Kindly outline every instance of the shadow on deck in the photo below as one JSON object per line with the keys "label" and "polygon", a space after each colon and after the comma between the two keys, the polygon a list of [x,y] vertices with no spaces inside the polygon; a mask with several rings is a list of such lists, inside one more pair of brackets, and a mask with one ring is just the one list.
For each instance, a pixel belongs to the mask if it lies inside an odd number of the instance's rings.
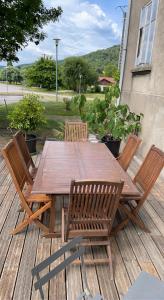
{"label": "shadow on deck", "polygon": [[[93,294],[101,293],[105,300],[120,300],[137,277],[142,270],[150,273],[164,280],[164,198],[164,186],[162,186],[162,180],[159,179],[148,198],[140,215],[151,231],[151,234],[147,234],[131,223],[115,237],[111,239],[114,258],[115,280],[110,282],[109,275],[109,268],[107,265],[91,266],[87,266],[87,273],[88,283]],[[31,269],[41,261],[57,250],[61,244],[61,239],[48,239],[42,238],[41,233],[32,223],[24,232],[15,236],[10,235],[11,230],[23,218],[24,213],[18,212],[19,206],[19,200],[5,165],[4,161],[0,161],[0,262],[0,300],[33,300],[40,299],[39,293],[34,290],[34,283],[31,274]],[[79,266],[70,266],[66,271],[62,273],[43,288],[46,299],[69,300],[75,300],[83,289],[81,269]],[[90,249],[86,254],[87,257],[103,257],[107,255],[104,247],[95,247]],[[60,230],[61,208],[63,204],[67,199],[63,197],[57,197],[57,225]],[[137,165],[134,161],[129,172],[131,176],[136,173]],[[52,264],[51,268],[55,267]]]}

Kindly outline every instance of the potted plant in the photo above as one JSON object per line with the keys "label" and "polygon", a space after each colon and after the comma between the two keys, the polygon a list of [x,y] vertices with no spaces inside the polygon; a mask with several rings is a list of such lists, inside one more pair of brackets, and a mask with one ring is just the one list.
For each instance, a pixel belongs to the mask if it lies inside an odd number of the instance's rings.
{"label": "potted plant", "polygon": [[87,111],[84,115],[83,118],[88,122],[90,130],[98,135],[102,142],[104,142],[116,158],[119,154],[119,151],[121,140],[125,139],[130,133],[138,134],[141,129],[141,121],[143,114],[138,115],[130,111],[128,105],[116,105],[116,99],[119,95],[119,88],[117,84],[112,86],[106,94],[104,101],[97,98],[87,107]]}
{"label": "potted plant", "polygon": [[22,100],[19,101],[11,112],[8,117],[10,125],[11,128],[20,130],[24,133],[28,148],[29,148],[30,153],[36,153],[36,136],[35,132],[39,127],[43,126],[46,122],[44,115],[44,109],[45,109],[43,105],[40,101],[40,97],[38,95],[30,94],[29,95],[25,95]]}

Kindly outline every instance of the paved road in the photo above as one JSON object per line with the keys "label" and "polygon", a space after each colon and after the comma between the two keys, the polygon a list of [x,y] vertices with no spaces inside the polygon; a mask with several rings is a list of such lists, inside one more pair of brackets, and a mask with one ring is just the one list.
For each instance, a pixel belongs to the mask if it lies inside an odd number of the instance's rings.
{"label": "paved road", "polygon": [[0,83],[0,93],[4,93],[2,92],[6,93],[7,92],[12,93],[19,92],[19,93],[23,91],[23,90],[22,86],[16,85],[8,85]]}
{"label": "paved road", "polygon": [[[13,103],[18,101],[24,97],[20,95],[22,94],[34,94],[42,96],[46,96],[53,97],[54,95],[54,101],[56,96],[51,93],[36,92],[34,91],[28,90],[28,89],[18,85],[8,85],[0,83],[0,94],[4,93],[6,95],[0,95],[0,104],[3,103],[4,103],[4,98],[8,104],[11,103]],[[64,96],[60,95],[59,94],[59,99],[62,100]],[[16,95],[11,95],[7,96],[6,93],[12,93]],[[72,98],[72,96],[67,96],[67,98]]]}

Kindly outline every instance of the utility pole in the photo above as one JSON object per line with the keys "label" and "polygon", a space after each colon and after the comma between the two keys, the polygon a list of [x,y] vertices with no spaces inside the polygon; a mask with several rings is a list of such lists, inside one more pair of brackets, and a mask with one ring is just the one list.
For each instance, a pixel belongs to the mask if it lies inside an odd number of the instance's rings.
{"label": "utility pole", "polygon": [[81,93],[81,86],[82,74],[79,74],[80,81],[79,84],[79,96]]}
{"label": "utility pole", "polygon": [[122,34],[120,48],[120,52],[119,57],[118,68],[120,72],[121,69],[122,57],[124,49],[123,50],[124,44],[124,42],[125,28],[127,16],[127,13],[125,9],[127,6],[119,6],[116,8],[120,8],[122,12],[123,16],[123,25]]}
{"label": "utility pole", "polygon": [[58,101],[58,47],[60,39],[58,38],[54,38],[53,40],[55,41],[56,49],[56,101]]}
{"label": "utility pole", "polygon": [[6,77],[6,83],[7,95],[8,93],[8,63],[6,66],[6,73],[5,71],[6,75],[5,73]]}

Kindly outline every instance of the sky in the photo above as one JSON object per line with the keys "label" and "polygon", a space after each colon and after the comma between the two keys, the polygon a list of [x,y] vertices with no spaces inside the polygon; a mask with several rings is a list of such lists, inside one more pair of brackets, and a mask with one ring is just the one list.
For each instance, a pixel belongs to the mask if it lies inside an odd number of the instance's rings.
{"label": "sky", "polygon": [[52,0],[44,0],[45,5],[48,7],[54,7],[61,6],[63,10],[63,13],[58,22],[49,24],[43,28],[47,35],[47,38],[37,46],[33,43],[31,43],[19,53],[20,64],[33,62],[44,54],[50,55],[55,57],[55,44],[52,38],[60,38],[61,40],[59,44],[59,59],[64,59],[65,57],[82,55],[100,49],[104,49],[120,43],[122,28],[122,13],[118,6],[128,4],[128,0]]}

